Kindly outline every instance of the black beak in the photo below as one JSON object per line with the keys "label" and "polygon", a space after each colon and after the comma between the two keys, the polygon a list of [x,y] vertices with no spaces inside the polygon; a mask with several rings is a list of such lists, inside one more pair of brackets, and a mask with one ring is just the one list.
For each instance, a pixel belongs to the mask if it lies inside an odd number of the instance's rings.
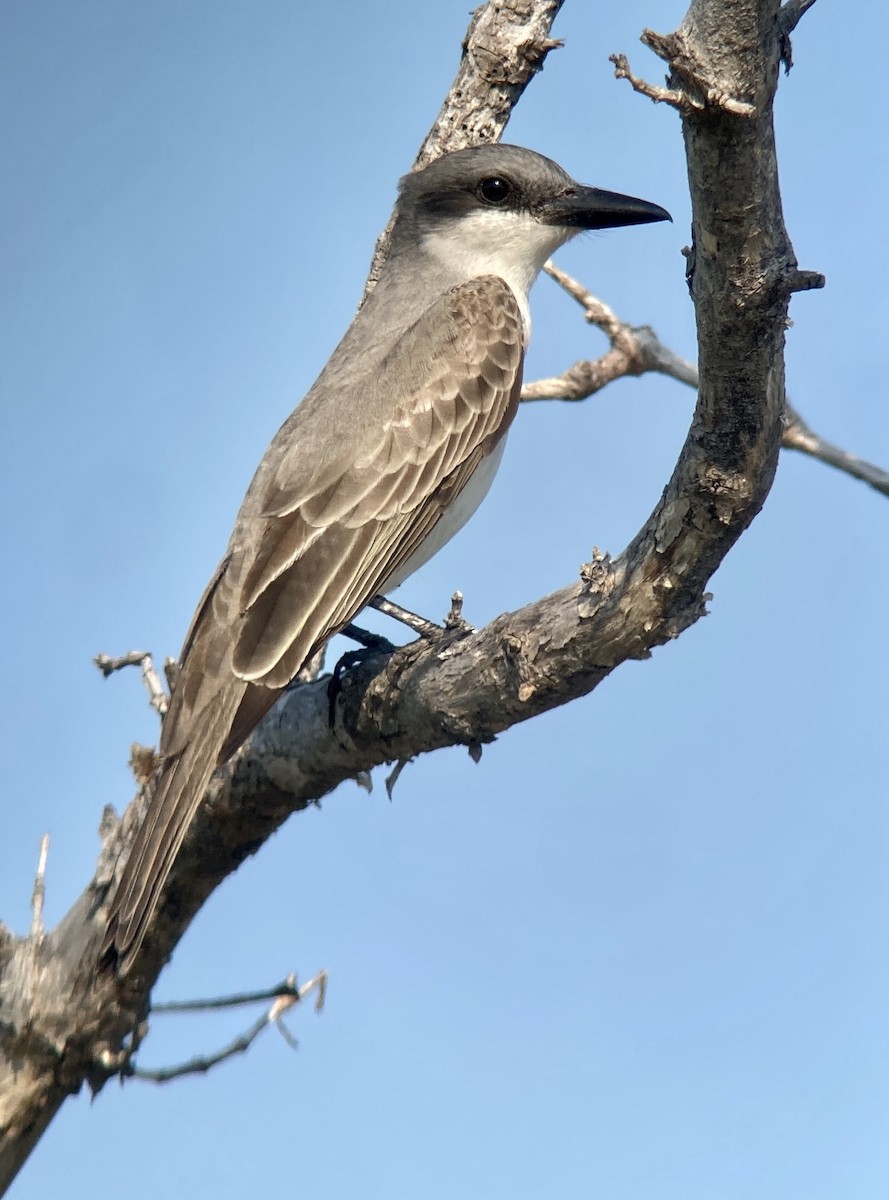
{"label": "black beak", "polygon": [[672,220],[670,214],[660,206],[647,201],[599,189],[575,185],[556,196],[543,202],[538,213],[539,219],[548,224],[593,230]]}

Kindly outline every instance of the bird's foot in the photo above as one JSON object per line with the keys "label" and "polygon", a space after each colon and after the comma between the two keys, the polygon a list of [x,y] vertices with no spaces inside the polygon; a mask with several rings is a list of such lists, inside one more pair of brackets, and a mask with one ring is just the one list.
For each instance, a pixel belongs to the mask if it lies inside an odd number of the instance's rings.
{"label": "bird's foot", "polygon": [[342,677],[351,669],[377,654],[393,652],[397,647],[383,636],[362,629],[350,623],[341,632],[352,640],[356,641],[361,645],[361,649],[345,652],[334,666],[327,689],[328,701],[328,720],[331,730],[335,725],[335,716],[336,702],[342,689]]}
{"label": "bird's foot", "polygon": [[[375,596],[367,605],[404,624],[423,639],[432,642],[447,640],[472,632],[474,628],[462,617],[463,594],[456,590],[451,597],[451,605],[443,625],[439,625],[408,610],[382,596]],[[387,638],[350,623],[340,632],[360,644],[361,649],[349,651],[342,655],[334,667],[328,685],[328,718],[330,727],[334,728],[336,703],[342,688],[342,677],[350,670],[378,654],[392,652],[397,649]]]}

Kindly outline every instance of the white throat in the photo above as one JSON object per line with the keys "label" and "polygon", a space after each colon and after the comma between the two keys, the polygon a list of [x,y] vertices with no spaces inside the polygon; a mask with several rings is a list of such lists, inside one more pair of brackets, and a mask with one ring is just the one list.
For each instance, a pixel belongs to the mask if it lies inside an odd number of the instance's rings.
{"label": "white throat", "polygon": [[457,217],[444,220],[423,235],[423,249],[440,263],[460,282],[482,275],[495,275],[504,280],[516,297],[523,319],[525,348],[530,338],[531,321],[528,297],[530,289],[547,259],[577,231],[566,227],[541,224],[528,213],[492,209],[476,211]]}

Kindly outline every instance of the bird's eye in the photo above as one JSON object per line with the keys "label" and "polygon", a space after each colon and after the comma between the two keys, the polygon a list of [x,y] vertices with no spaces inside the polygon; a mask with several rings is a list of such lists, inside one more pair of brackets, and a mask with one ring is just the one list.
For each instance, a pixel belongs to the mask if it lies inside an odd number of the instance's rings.
{"label": "bird's eye", "polygon": [[489,204],[498,205],[504,203],[511,194],[511,186],[505,179],[498,177],[490,177],[482,180],[479,186],[479,193],[482,199]]}

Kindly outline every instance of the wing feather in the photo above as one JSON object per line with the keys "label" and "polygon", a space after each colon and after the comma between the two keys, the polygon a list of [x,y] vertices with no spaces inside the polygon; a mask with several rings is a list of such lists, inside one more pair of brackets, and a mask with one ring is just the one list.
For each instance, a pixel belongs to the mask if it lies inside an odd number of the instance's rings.
{"label": "wing feather", "polygon": [[523,352],[523,330],[520,309],[509,287],[498,277],[485,276],[456,287],[431,306],[397,342],[376,374],[368,407],[390,413],[373,438],[365,439],[363,451],[344,464],[332,460],[331,475],[301,483],[296,472],[289,486],[286,456],[270,486],[269,503],[262,506],[260,548],[243,576],[239,606],[242,614],[233,655],[233,670],[243,679],[278,687],[287,683],[314,649],[345,624],[411,556],[433,530],[444,509],[465,486],[484,455],[491,452],[512,421],[518,400]]}

